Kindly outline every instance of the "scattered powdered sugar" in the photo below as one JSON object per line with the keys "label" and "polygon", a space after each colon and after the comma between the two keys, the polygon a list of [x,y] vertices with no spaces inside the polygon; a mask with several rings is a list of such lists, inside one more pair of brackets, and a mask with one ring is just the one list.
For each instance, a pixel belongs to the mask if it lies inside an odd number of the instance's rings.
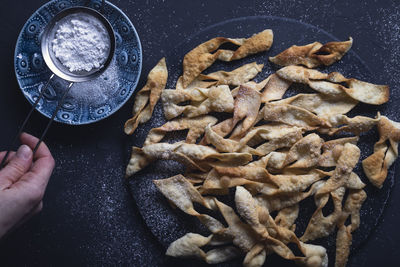
{"label": "scattered powdered sugar", "polygon": [[56,58],[72,72],[81,71],[89,71],[100,68],[107,58],[110,51],[110,38],[106,29],[102,23],[97,19],[90,15],[82,13],[70,15],[60,21],[58,28],[55,34],[55,38],[52,42],[52,49]]}
{"label": "scattered powdered sugar", "polygon": [[[161,255],[161,251],[157,253],[151,242],[151,237],[142,224],[140,216],[133,207],[134,205],[125,189],[123,158],[119,150],[110,148],[118,146],[118,142],[109,140],[104,136],[96,143],[97,153],[85,153],[86,148],[72,148],[68,146],[58,145],[58,163],[55,171],[54,178],[63,173],[63,181],[52,181],[62,188],[54,199],[58,205],[63,205],[64,209],[57,214],[62,214],[63,228],[71,233],[69,240],[76,240],[74,244],[80,246],[75,248],[80,254],[87,256],[79,258],[79,265],[108,265],[151,266],[156,266],[155,262]],[[100,162],[101,158],[101,166],[94,168],[93,162]],[[57,231],[56,225],[48,227],[53,231]],[[74,166],[70,169],[65,169],[61,166]],[[49,229],[45,229],[43,235],[48,235]],[[81,175],[76,175],[76,170],[80,170]],[[79,231],[71,230],[78,227]]]}
{"label": "scattered powdered sugar", "polygon": [[400,72],[399,68],[393,66],[397,66],[400,61],[400,46],[394,44],[399,44],[400,40],[400,7],[396,7],[395,9],[390,10],[382,9],[378,11],[382,14],[382,22],[380,26],[381,29],[378,32],[380,39],[383,44],[381,49],[387,50],[390,56],[386,57],[384,61],[384,70],[385,78],[391,80],[392,84],[392,90],[396,90],[396,86],[400,85]]}
{"label": "scattered powdered sugar", "polygon": [[93,103],[101,103],[105,102],[110,99],[121,86],[119,78],[119,73],[117,64],[115,59],[113,59],[106,71],[96,79],[85,82],[76,83],[71,89],[70,93],[69,93],[72,98],[79,101],[83,101]]}

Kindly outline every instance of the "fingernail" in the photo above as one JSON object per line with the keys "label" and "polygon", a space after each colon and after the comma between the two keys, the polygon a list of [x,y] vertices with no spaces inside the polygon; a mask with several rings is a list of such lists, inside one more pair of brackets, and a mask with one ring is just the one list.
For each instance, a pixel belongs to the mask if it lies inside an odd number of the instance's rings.
{"label": "fingernail", "polygon": [[32,150],[26,145],[22,145],[22,147],[21,145],[17,151],[16,156],[23,159],[28,159],[30,158],[32,154]]}

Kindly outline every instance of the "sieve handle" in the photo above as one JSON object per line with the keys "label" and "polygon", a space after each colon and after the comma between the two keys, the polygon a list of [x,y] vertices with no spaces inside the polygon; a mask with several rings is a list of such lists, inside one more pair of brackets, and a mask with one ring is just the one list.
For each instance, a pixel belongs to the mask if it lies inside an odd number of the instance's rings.
{"label": "sieve handle", "polygon": [[36,108],[40,101],[43,97],[44,93],[47,89],[51,81],[54,77],[56,75],[52,74],[49,79],[47,83],[45,85],[40,91],[39,95],[35,102],[24,121],[20,128],[18,133],[14,138],[13,140],[10,148],[5,155],[1,162],[0,166],[0,170],[4,168],[5,165],[10,153],[10,149],[15,146],[16,146],[18,140],[23,131],[33,112]]}
{"label": "sieve handle", "polygon": [[70,83],[60,101],[59,101],[57,106],[54,112],[53,113],[51,118],[45,129],[42,134],[40,138],[33,151],[33,154],[36,154],[35,153],[39,147],[48,131],[56,116],[59,110],[63,104],[65,100],[65,99],[74,83]]}
{"label": "sieve handle", "polygon": [[[31,109],[20,128],[18,132],[18,133],[13,140],[11,147],[17,146],[16,145],[18,140],[23,131],[33,112],[36,108],[40,101],[43,97],[44,93],[47,89],[51,81],[55,76],[53,73],[44,87],[43,86],[38,97]],[[40,138],[33,151],[33,156],[37,150],[42,142],[44,137],[46,134],[55,118],[56,115],[59,110],[64,102],[67,95],[73,84],[74,83],[70,83],[66,91],[59,102],[57,106],[55,111],[54,111],[50,120]],[[4,168],[5,166],[11,150],[9,149],[2,160],[0,164],[0,170]]]}

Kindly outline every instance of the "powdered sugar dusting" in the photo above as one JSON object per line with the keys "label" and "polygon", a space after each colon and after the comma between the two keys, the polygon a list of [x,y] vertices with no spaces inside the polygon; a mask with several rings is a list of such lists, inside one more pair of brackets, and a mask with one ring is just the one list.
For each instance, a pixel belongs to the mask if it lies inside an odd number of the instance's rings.
{"label": "powdered sugar dusting", "polygon": [[61,62],[65,66],[72,72],[81,71],[85,71],[89,72],[93,69],[99,69],[105,62],[110,52],[110,37],[108,34],[106,29],[98,19],[90,15],[82,13],[70,15],[62,19],[58,24],[58,28],[55,34],[55,38],[52,42],[52,49],[55,55]]}
{"label": "powdered sugar dusting", "polygon": [[[400,96],[398,92],[400,84],[400,70],[398,67],[400,60],[400,45],[399,47],[400,39],[400,7],[398,6],[390,10],[382,9],[378,12],[382,14],[383,22],[378,26],[382,29],[378,31],[379,35],[379,40],[381,40],[381,49],[386,52],[387,55],[383,61],[383,72],[384,80],[389,83],[391,91],[391,95],[390,100],[388,105],[392,106],[397,104],[399,100]],[[385,114],[388,117],[393,120],[400,120],[400,115],[397,109],[394,108],[390,109],[388,108]]]}
{"label": "powdered sugar dusting", "polygon": [[79,100],[83,100],[90,103],[101,103],[106,101],[111,98],[114,93],[120,88],[119,72],[117,64],[115,58],[105,72],[97,79],[85,82],[78,83],[71,88],[70,94],[74,99]]}
{"label": "powdered sugar dusting", "polygon": [[[123,178],[123,168],[121,153],[113,151],[101,160],[101,168],[93,168],[92,162],[100,160],[97,153],[86,153],[75,150],[73,153],[78,156],[71,157],[70,153],[66,152],[59,155],[55,175],[59,172],[66,174],[63,188],[54,199],[58,202],[62,202],[65,209],[58,212],[60,216],[63,215],[63,224],[66,229],[78,227],[84,236],[72,236],[68,239],[80,238],[78,252],[89,256],[82,265],[118,265],[125,264],[143,266],[147,264],[155,265],[154,260],[162,255],[154,255],[154,251],[142,251],[143,246],[151,247],[149,237],[144,234],[144,229],[132,203],[125,200],[130,197],[125,189],[125,182]],[[74,175],[76,170],[65,170],[60,166],[73,166],[82,172],[81,176]],[[107,145],[98,144],[99,149],[103,153],[109,150]],[[115,167],[115,162],[120,162],[119,167]],[[113,142],[106,141],[114,146]],[[86,223],[81,225],[81,221]],[[136,238],[140,235],[141,239]]]}

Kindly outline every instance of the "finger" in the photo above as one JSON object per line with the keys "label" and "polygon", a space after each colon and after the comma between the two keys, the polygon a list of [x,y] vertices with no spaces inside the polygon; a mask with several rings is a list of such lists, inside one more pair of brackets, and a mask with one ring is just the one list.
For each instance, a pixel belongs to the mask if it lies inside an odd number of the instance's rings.
{"label": "finger", "polygon": [[[15,154],[14,150],[13,152],[12,150],[9,154],[8,159],[7,158],[6,163],[8,163]],[[7,152],[5,150],[4,152],[0,152],[0,162],[2,161]]]}
{"label": "finger", "polygon": [[16,187],[22,186],[26,186],[23,184],[30,184],[34,186],[39,190],[43,191],[44,192],[47,186],[49,180],[52,174],[54,167],[54,160],[51,158],[41,158],[34,163],[33,166],[29,172],[28,172],[19,179],[13,186],[18,186]]}
{"label": "finger", "polygon": [[[39,139],[31,135],[26,133],[22,133],[20,137],[21,143],[24,144],[28,145],[32,150],[34,149],[39,141]],[[42,142],[37,150],[35,154],[34,159],[37,159],[43,157],[47,157],[51,156],[51,153],[47,146],[44,142]]]}
{"label": "finger", "polygon": [[29,170],[32,165],[32,150],[26,145],[22,145],[18,150],[15,155],[11,158],[9,162],[0,172],[0,191],[10,187],[11,185],[15,183]]}
{"label": "finger", "polygon": [[[50,151],[45,143],[41,143],[34,157],[34,162],[31,169],[29,173],[21,178],[21,181],[24,181],[37,184],[39,186],[44,190],[53,171],[55,163]],[[33,136],[26,133],[21,134],[21,142],[29,146],[33,149],[36,145],[39,139]]]}

